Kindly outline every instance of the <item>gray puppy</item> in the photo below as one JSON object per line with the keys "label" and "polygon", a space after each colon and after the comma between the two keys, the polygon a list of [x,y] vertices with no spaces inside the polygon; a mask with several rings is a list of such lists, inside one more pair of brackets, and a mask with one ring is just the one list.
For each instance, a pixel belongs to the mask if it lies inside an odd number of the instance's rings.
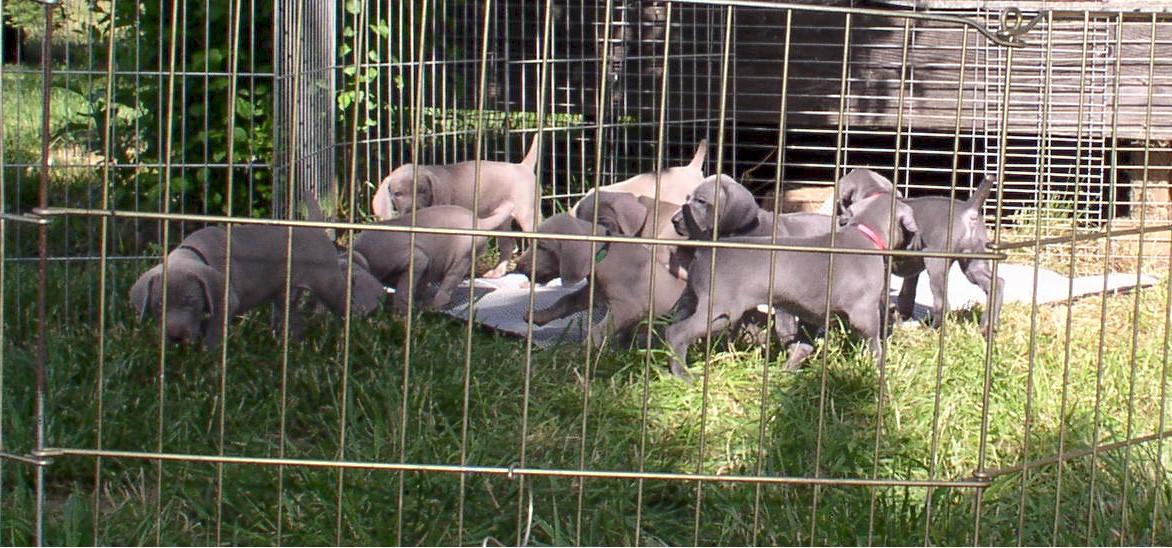
{"label": "gray puppy", "polygon": [[898,198],[902,197],[889,179],[870,169],[864,168],[857,168],[848,173],[838,181],[840,210],[845,216],[849,216],[850,207],[855,203],[879,193],[892,193]]}
{"label": "gray puppy", "polygon": [[[942,252],[982,253],[988,250],[988,235],[981,209],[996,183],[995,178],[987,176],[968,200],[956,202],[945,197],[929,196],[903,200],[913,211],[921,230],[920,237],[925,251]],[[933,298],[932,323],[938,328],[947,309],[947,295],[945,281],[954,259],[927,259],[919,257],[897,258],[893,264],[893,273],[904,279],[897,302],[901,317],[911,318],[914,311],[916,290],[920,273],[927,269]],[[900,197],[890,181],[870,170],[856,169],[840,181],[840,201],[844,210],[849,212],[851,204],[860,197],[893,192]],[[988,260],[972,260],[959,260],[962,271],[968,280],[979,287],[988,295],[992,294],[992,309],[982,313],[982,331],[989,337],[996,325],[1002,303],[1001,291],[994,292],[992,270]],[[952,212],[951,231],[951,245],[949,241],[950,208]],[[998,276],[997,287],[1003,287],[1004,281]]]}
{"label": "gray puppy", "polygon": [[[472,209],[476,196],[476,162],[469,161],[454,164],[425,166],[412,164],[400,165],[382,180],[373,198],[372,206],[375,216],[381,220],[391,219],[393,211],[404,216],[412,210],[441,205],[454,205]],[[536,135],[521,163],[480,161],[480,180],[477,216],[488,217],[503,206],[511,206],[513,212],[508,223],[502,221],[501,226],[483,226],[484,229],[508,228],[514,222],[524,231],[531,231],[540,219],[540,211],[535,209],[535,199],[539,198],[540,190],[536,183],[535,169],[540,135]],[[514,238],[500,238],[501,259],[497,266],[484,277],[499,277],[505,273],[516,245]]]}
{"label": "gray puppy", "polygon": [[[554,240],[537,238],[532,246],[518,258],[516,272],[522,273],[538,284],[545,284],[556,278],[560,278],[563,286],[570,286],[576,284],[588,276],[590,267],[595,258],[591,253],[591,243],[566,240]],[[537,228],[538,234],[607,235],[607,230],[601,226],[592,228],[591,223],[582,220],[569,213],[559,213],[544,220]],[[603,256],[603,244],[597,244],[599,261]]]}
{"label": "gray puppy", "polygon": [[[700,248],[690,270],[687,290],[675,306],[676,322],[666,329],[665,337],[672,351],[671,370],[678,377],[687,378],[686,359],[688,345],[710,330],[720,331],[736,323],[745,312],[765,302],[811,324],[823,324],[828,297],[831,313],[844,319],[861,335],[868,340],[877,360],[882,358],[881,336],[883,325],[881,312],[885,272],[884,257],[876,255],[839,254],[835,259],[834,277],[830,278],[828,253],[779,251],[773,257],[772,299],[770,303],[770,252],[765,250]],[[889,217],[893,196],[881,194],[855,203],[852,219],[835,234],[835,245],[840,248],[873,249],[899,248],[906,243],[917,245],[914,236],[919,230],[910,207],[897,202],[894,220]],[[827,235],[813,237],[778,239],[779,244],[802,246],[829,246],[831,237]],[[699,306],[701,296],[707,296],[710,291],[713,296],[712,323],[707,322],[707,306]],[[770,243],[768,237],[739,237],[727,241]],[[894,222],[897,229],[890,244],[886,240]],[[710,260],[714,253],[718,255],[716,261]]]}
{"label": "gray puppy", "polygon": [[[679,209],[679,205],[663,201],[657,203],[654,199],[643,196],[638,197],[627,192],[600,192],[590,194],[581,200],[574,214],[580,219],[590,223],[594,223],[597,208],[597,222],[612,235],[637,236],[642,238],[677,239],[681,236],[673,227],[672,218]],[[656,249],[656,260],[669,269],[673,275],[686,279],[686,266],[684,257],[690,257],[690,253],[681,251],[677,247],[658,245]]]}
{"label": "gray puppy", "polygon": [[[652,259],[650,247],[642,244],[628,243],[597,244],[597,252],[592,255],[590,242],[576,241],[539,240],[518,262],[518,271],[528,273],[535,267],[533,281],[545,284],[559,275],[566,286],[577,283],[588,275],[591,261],[597,261],[594,282],[560,299],[548,308],[527,313],[526,318],[541,325],[587,308],[592,289],[595,293],[595,302],[605,302],[608,312],[604,327],[592,332],[593,344],[599,347],[608,335],[628,340],[633,328],[648,315],[648,297],[651,293],[651,280],[654,275],[655,290],[651,305],[654,315],[662,315],[669,311],[684,289],[684,281],[672,275],[664,265]],[[605,229],[564,213],[549,218],[538,227],[538,232],[587,235],[606,233]]]}
{"label": "gray puppy", "polygon": [[[809,237],[830,234],[832,220],[829,216],[812,213],[795,213],[776,215],[759,207],[749,190],[728,175],[707,177],[672,219],[676,231],[692,240],[712,240],[714,223],[719,222],[718,236],[723,238],[742,236],[769,236],[775,230],[778,238],[797,237]],[[780,343],[789,347],[790,367],[794,368],[807,356],[813,352],[813,347],[808,339],[803,340],[798,330],[798,319],[779,309],[774,310],[774,331]],[[746,321],[750,323],[761,323],[765,320],[752,311]],[[804,325],[806,334],[818,332],[819,326]],[[688,248],[684,253],[693,254],[697,248]],[[716,206],[719,200],[719,216]],[[691,262],[680,258],[681,262]]]}
{"label": "gray puppy", "polygon": [[[750,191],[731,177],[722,174],[708,177],[698,186],[672,218],[672,223],[679,234],[695,240],[711,240],[715,223],[719,222],[718,236],[768,236],[771,230],[776,230],[779,237],[806,237],[830,233],[831,221],[829,216],[812,213],[793,213],[776,215],[759,207]],[[715,208],[719,201],[719,215]]]}
{"label": "gray puppy", "polygon": [[[278,329],[284,315],[285,295],[287,228],[272,226],[234,226],[231,231],[232,238],[230,279],[226,279],[228,234],[223,227],[206,227],[191,234],[169,253],[167,266],[166,335],[170,341],[178,343],[201,341],[209,349],[219,347],[223,321],[270,302],[277,306],[272,318],[274,329]],[[309,291],[338,316],[345,314],[346,282],[336,260],[335,247],[322,230],[310,228],[292,228],[291,267],[289,274],[292,291],[289,302],[294,304],[302,291]],[[160,318],[162,310],[163,265],[159,264],[140,276],[130,290],[130,299],[142,318],[149,313]],[[299,316],[291,313],[291,329],[295,338],[300,332]],[[354,314],[363,315],[372,309],[355,300]]]}
{"label": "gray puppy", "polygon": [[[457,285],[469,274],[473,259],[472,250],[474,237],[463,235],[416,233],[413,247],[410,232],[364,231],[356,236],[352,245],[354,286],[364,288],[376,286],[381,290],[384,284],[395,287],[394,304],[395,310],[402,313],[407,311],[409,287],[413,287],[415,302],[422,302],[424,308],[437,309],[448,304]],[[473,229],[472,211],[459,206],[446,205],[423,208],[415,212],[415,226],[429,228]],[[504,204],[487,217],[476,222],[479,229],[491,229],[503,223],[512,213],[511,204]],[[386,226],[411,226],[411,214],[395,219],[379,223]],[[487,242],[487,237],[475,236],[477,256],[484,252]],[[343,250],[337,254],[340,267],[346,269],[347,251]],[[411,276],[407,276],[412,255],[415,259]]]}
{"label": "gray puppy", "polygon": [[[981,209],[996,183],[995,177],[987,176],[968,200],[954,202],[948,198],[935,196],[906,199],[905,203],[912,208],[920,227],[924,250],[938,252],[987,253],[989,239]],[[1004,280],[998,277],[996,283],[998,291],[994,291],[993,272],[989,261],[982,259],[946,259],[910,257],[896,260],[892,272],[904,279],[898,299],[899,311],[903,317],[910,318],[914,310],[914,301],[919,274],[927,269],[933,298],[933,325],[938,328],[947,308],[946,278],[953,262],[959,262],[962,271],[968,280],[979,287],[988,295],[992,295],[992,308],[982,313],[982,331],[988,338],[995,330],[1003,297],[1000,288],[1004,286]],[[951,207],[952,211],[951,229],[952,240],[949,246],[949,212]]]}

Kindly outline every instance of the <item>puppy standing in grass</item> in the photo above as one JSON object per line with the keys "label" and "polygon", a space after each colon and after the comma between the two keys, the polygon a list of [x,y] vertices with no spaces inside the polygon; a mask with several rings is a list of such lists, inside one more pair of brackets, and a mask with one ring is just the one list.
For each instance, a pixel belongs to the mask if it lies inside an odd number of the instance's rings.
{"label": "puppy standing in grass", "polygon": [[[476,199],[476,161],[467,161],[454,164],[430,166],[407,164],[398,167],[382,180],[372,200],[372,209],[377,219],[384,220],[392,219],[394,212],[407,217],[412,210],[441,205],[455,205],[471,210]],[[541,195],[536,183],[535,169],[541,134],[536,134],[524,159],[519,163],[480,161],[480,178],[477,216],[490,217],[502,206],[511,206],[512,215],[499,226],[480,226],[484,229],[509,229],[514,222],[522,231],[532,231],[540,219],[540,211],[535,209],[535,201]],[[501,254],[500,263],[484,277],[495,278],[504,275],[508,267],[508,262],[517,246],[514,238],[501,238],[499,247]]]}
{"label": "puppy standing in grass", "polygon": [[[852,328],[868,341],[877,360],[881,359],[883,325],[881,312],[884,294],[885,258],[879,255],[839,254],[835,259],[834,276],[830,279],[829,254],[821,252],[779,251],[773,253],[773,287],[770,295],[770,250],[700,248],[691,266],[687,288],[675,306],[676,322],[666,329],[665,338],[672,351],[671,370],[678,377],[687,378],[686,359],[689,345],[710,330],[721,331],[736,323],[745,312],[767,303],[807,323],[818,325],[824,323],[828,298],[831,313],[846,320]],[[917,245],[915,235],[919,230],[910,207],[899,202],[895,203],[895,218],[890,217],[893,195],[882,193],[857,202],[852,208],[854,214],[846,226],[840,228],[835,236],[835,247],[858,249],[893,249]],[[827,235],[807,238],[779,238],[776,243],[804,247],[829,246],[831,237]],[[764,244],[770,243],[770,237],[741,237],[724,240]],[[710,291],[713,295],[711,324],[707,318],[707,307],[700,304]],[[893,233],[895,238],[888,242],[888,235]],[[786,366],[796,367],[792,360]]]}
{"label": "puppy standing in grass", "polygon": [[[692,240],[712,241],[714,231],[722,238],[745,236],[767,237],[776,232],[778,238],[819,236],[829,234],[832,220],[829,216],[812,213],[793,213],[777,215],[758,206],[750,191],[731,177],[723,175],[707,177],[672,218],[675,232]],[[799,333],[797,318],[777,308],[774,313],[774,330],[781,344],[788,346],[791,364],[798,364],[813,351],[813,345]],[[680,261],[689,266],[697,248],[686,248],[679,253],[687,257]],[[814,333],[821,327],[807,324],[805,332]]]}
{"label": "puppy standing in grass", "polygon": [[[986,176],[973,194],[965,201],[955,201],[939,196],[927,196],[902,200],[912,209],[922,231],[921,236],[924,251],[938,252],[983,253],[988,251],[989,239],[981,209],[996,184],[995,178]],[[992,307],[982,313],[982,330],[987,338],[994,332],[1003,298],[1000,288],[1004,286],[1004,280],[998,276],[995,285],[990,262],[983,259],[951,259],[906,257],[895,259],[892,272],[904,279],[898,299],[898,308],[903,318],[912,318],[919,275],[927,269],[933,299],[932,322],[937,329],[948,309],[945,282],[953,261],[958,262],[966,278],[992,297]],[[899,197],[891,182],[871,170],[855,169],[840,181],[840,198],[844,211],[848,211],[853,201],[883,193],[892,193]],[[951,223],[951,242],[948,237]]]}
{"label": "puppy standing in grass", "polygon": [[[208,349],[219,347],[224,321],[264,304],[273,303],[272,327],[279,332],[284,315],[286,275],[287,228],[274,226],[244,226],[232,227],[231,270],[226,277],[228,235],[226,229],[216,226],[203,228],[189,235],[168,255],[166,332],[168,340],[177,343],[203,342]],[[302,291],[309,291],[339,317],[345,314],[346,285],[343,273],[338,267],[335,248],[323,230],[311,228],[293,228],[289,303],[294,305]],[[149,313],[161,318],[164,265],[159,264],[140,276],[130,290],[130,300],[142,317]],[[359,288],[355,288],[353,314],[364,315],[371,311],[370,299],[361,296]],[[291,312],[291,335],[299,338],[301,327],[299,315]]]}
{"label": "puppy standing in grass", "polygon": [[[545,283],[560,275],[564,285],[574,284],[587,276],[592,262],[597,261],[594,283],[564,296],[548,308],[525,314],[538,326],[587,308],[591,292],[596,290],[596,302],[606,303],[607,315],[603,325],[593,331],[593,344],[599,347],[609,334],[627,342],[638,323],[648,317],[648,298],[651,294],[651,311],[655,316],[667,313],[683,291],[685,282],[669,270],[670,259],[652,259],[650,246],[638,243],[619,243],[597,244],[597,253],[592,254],[590,241],[541,240],[518,260],[518,270],[528,275],[535,265],[534,282]],[[662,202],[657,205],[661,212],[658,227],[652,221],[655,204],[627,193],[606,192],[588,203],[589,211],[579,209],[577,217],[564,213],[551,217],[538,228],[539,232],[583,235],[598,234],[650,237],[661,235],[671,230],[667,218],[676,205]],[[580,217],[594,218],[594,204],[598,204],[598,227]],[[655,284],[653,295],[651,285],[652,276]]]}

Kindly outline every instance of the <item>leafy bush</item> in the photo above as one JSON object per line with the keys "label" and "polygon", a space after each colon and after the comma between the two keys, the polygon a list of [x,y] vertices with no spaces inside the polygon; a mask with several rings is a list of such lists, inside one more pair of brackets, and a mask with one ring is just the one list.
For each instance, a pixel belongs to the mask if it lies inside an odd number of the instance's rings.
{"label": "leafy bush", "polygon": [[[189,211],[258,216],[267,215],[271,199],[273,144],[273,54],[272,33],[255,31],[273,27],[272,4],[256,5],[240,13],[239,47],[232,48],[232,13],[227,3],[184,3],[178,18],[186,23],[187,32],[173,32],[171,6],[165,4],[120,2],[113,5],[96,3],[88,20],[95,52],[103,52],[113,32],[114,73],[110,100],[106,100],[109,73],[93,81],[80,84],[93,107],[89,112],[98,136],[92,146],[103,147],[109,137],[109,160],[127,168],[112,169],[114,206],[159,211]],[[164,184],[170,164],[170,204],[163,204]],[[233,163],[231,198],[227,184],[229,172],[223,164]],[[230,77],[233,48],[238,55],[235,75]],[[108,60],[98,59],[93,68],[106,68]]]}

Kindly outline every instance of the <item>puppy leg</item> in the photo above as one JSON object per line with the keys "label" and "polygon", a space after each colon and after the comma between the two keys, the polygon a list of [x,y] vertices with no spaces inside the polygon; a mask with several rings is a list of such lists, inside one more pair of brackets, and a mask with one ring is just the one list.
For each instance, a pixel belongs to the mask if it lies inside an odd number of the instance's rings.
{"label": "puppy leg", "polygon": [[544,325],[548,323],[586,309],[588,302],[591,285],[589,284],[571,293],[563,296],[548,308],[525,312],[524,317],[525,321],[532,320],[535,325]]}
{"label": "puppy leg", "polygon": [[995,330],[1002,302],[1002,288],[1005,281],[998,276],[995,293],[993,286],[993,275],[989,262],[984,260],[973,260],[961,262],[961,267],[968,280],[981,288],[986,294],[992,296],[992,308],[984,311],[982,315],[982,333],[989,338]]}
{"label": "puppy leg", "polygon": [[[500,258],[497,266],[483,276],[486,278],[498,278],[504,275],[508,270],[508,264],[514,252],[520,248],[515,238],[497,238],[500,254]],[[532,231],[535,226],[531,215],[518,215],[515,210],[514,216],[507,219],[503,225],[497,229],[510,229],[513,225],[514,219],[519,228],[523,231]]]}
{"label": "puppy leg", "polygon": [[483,275],[484,278],[492,279],[501,277],[507,273],[510,258],[517,247],[515,238],[502,238],[497,239],[500,252],[500,259],[497,265],[491,270]]}
{"label": "puppy leg", "polygon": [[902,278],[902,283],[900,292],[897,299],[897,307],[901,318],[905,320],[914,318],[915,299],[918,283],[919,273],[916,274]]}
{"label": "puppy leg", "polygon": [[612,337],[616,345],[630,342],[630,333],[640,320],[646,318],[647,311],[645,302],[635,303],[624,300],[618,300],[608,299],[608,321],[604,322],[603,329],[595,329],[592,334],[596,348],[601,346],[606,335]]}
{"label": "puppy leg", "polygon": [[446,306],[451,302],[452,294],[456,288],[470,270],[471,263],[470,259],[465,258],[460,260],[450,270],[446,272],[437,289],[428,304],[429,309],[436,310],[440,309]]}
{"label": "puppy leg", "polygon": [[774,331],[780,344],[788,347],[788,357],[784,369],[788,371],[797,371],[808,356],[813,353],[813,345],[799,339],[798,321],[796,317],[779,309],[775,309],[774,318]]}
{"label": "puppy leg", "polygon": [[[401,314],[409,313],[408,296],[414,292],[414,296],[418,297],[425,292],[424,281],[428,266],[428,257],[417,249],[415,251],[414,269],[410,277],[406,271],[401,274],[395,286],[394,303],[394,312]],[[411,304],[420,303],[420,298],[413,298]]]}
{"label": "puppy leg", "polygon": [[[289,341],[300,341],[304,332],[305,324],[298,310],[298,303],[304,292],[301,288],[293,287],[288,299],[289,331]],[[275,300],[270,317],[270,326],[277,338],[282,337],[286,307],[286,300],[283,295],[278,295]]]}
{"label": "puppy leg", "polygon": [[847,312],[847,319],[854,330],[863,338],[868,341],[870,350],[875,359],[877,365],[883,363],[884,355],[882,340],[882,318],[880,313],[882,300],[877,303],[868,304],[863,302],[857,303]]}
{"label": "puppy leg", "polygon": [[932,324],[934,328],[939,328],[948,309],[948,299],[945,286],[949,268],[952,264],[946,259],[925,259],[924,263],[929,276],[930,287],[933,298]]}
{"label": "puppy leg", "polygon": [[[728,315],[720,315],[714,318],[710,325],[705,320],[706,312],[696,311],[692,315],[668,327],[664,336],[672,352],[671,363],[671,371],[676,377],[686,380],[690,379],[690,374],[687,369],[687,348],[696,340],[709,331],[714,333],[722,331],[734,322]],[[741,314],[737,314],[738,320]]]}

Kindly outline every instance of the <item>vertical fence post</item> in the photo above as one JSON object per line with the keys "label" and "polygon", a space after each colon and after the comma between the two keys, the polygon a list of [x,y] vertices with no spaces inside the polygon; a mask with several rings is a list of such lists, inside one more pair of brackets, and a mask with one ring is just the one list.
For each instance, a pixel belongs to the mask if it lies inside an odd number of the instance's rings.
{"label": "vertical fence post", "polygon": [[[34,455],[40,455],[45,447],[44,430],[45,416],[44,412],[45,370],[47,359],[47,343],[46,339],[47,321],[46,312],[48,224],[38,224],[38,259],[37,326],[35,373],[35,428]],[[51,111],[50,106],[52,69],[51,48],[54,10],[59,0],[39,0],[44,7],[45,34],[42,43],[42,95],[41,160],[38,202],[40,208],[48,207],[48,182],[50,131],[49,127]],[[44,485],[44,471],[45,461],[38,459],[35,471],[35,521],[33,533],[33,543],[38,546],[43,545]]]}
{"label": "vertical fence post", "polygon": [[[336,118],[335,29],[336,10],[333,2],[318,0],[295,0],[300,6],[292,2],[276,2],[274,8],[276,64],[274,77],[276,122],[277,128],[274,134],[273,186],[272,209],[275,218],[296,217],[296,212],[284,211],[288,203],[286,192],[293,192],[295,198],[312,194],[317,197],[328,217],[336,204],[335,127]],[[296,125],[296,134],[303,137],[294,142],[290,139]],[[309,16],[297,17],[298,10]],[[304,29],[297,29],[298,24],[306,25]]]}

